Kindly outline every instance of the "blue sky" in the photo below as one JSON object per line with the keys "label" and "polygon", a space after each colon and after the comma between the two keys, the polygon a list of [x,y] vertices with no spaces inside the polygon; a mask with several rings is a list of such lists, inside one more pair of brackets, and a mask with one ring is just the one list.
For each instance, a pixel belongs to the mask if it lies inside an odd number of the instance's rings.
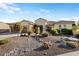
{"label": "blue sky", "polygon": [[31,21],[33,21],[39,18],[44,18],[50,21],[54,21],[65,20],[74,20],[79,19],[79,4],[77,3],[0,3],[0,21],[7,22],[13,22],[20,21],[24,19]]}

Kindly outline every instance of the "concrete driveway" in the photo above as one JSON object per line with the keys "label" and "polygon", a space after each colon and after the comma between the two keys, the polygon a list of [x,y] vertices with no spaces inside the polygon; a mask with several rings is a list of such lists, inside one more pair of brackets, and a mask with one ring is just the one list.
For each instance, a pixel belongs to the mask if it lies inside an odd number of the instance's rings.
{"label": "concrete driveway", "polygon": [[4,35],[0,35],[0,40],[10,37],[19,36],[21,34],[8,34]]}

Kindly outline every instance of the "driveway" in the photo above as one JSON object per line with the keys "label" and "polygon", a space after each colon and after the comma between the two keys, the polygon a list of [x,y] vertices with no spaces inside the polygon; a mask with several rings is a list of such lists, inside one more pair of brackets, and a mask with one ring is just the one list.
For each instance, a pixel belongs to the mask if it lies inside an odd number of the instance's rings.
{"label": "driveway", "polygon": [[0,35],[0,40],[10,37],[19,36],[21,34],[8,34],[4,35]]}

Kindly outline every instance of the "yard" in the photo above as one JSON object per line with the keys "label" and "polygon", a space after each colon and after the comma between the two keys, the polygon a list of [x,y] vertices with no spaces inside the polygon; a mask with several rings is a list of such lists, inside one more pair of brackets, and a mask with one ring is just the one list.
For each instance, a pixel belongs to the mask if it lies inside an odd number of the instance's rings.
{"label": "yard", "polygon": [[[36,41],[34,37],[31,37],[28,41],[28,37],[21,37],[18,36],[10,38],[12,40],[10,42],[6,44],[0,45],[0,55],[13,56],[45,56],[43,55],[48,56],[54,56],[69,52],[75,51],[79,50],[79,44],[78,42],[78,47],[76,48],[68,48],[60,47],[59,44],[61,44],[56,42],[59,41],[61,38],[61,36],[54,36],[42,37],[44,38],[40,37],[39,36],[39,40],[38,38]],[[42,42],[51,42],[52,43],[52,47],[48,49],[44,49],[42,46]]]}

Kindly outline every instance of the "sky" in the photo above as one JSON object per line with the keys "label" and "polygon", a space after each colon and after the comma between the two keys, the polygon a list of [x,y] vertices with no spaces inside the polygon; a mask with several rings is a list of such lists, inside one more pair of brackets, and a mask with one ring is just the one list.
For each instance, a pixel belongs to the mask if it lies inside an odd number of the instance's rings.
{"label": "sky", "polygon": [[77,20],[79,19],[79,3],[0,3],[0,22],[14,22],[24,20],[22,19],[28,20],[34,22],[36,19],[41,18],[47,19],[49,21],[56,21],[63,20],[67,20],[71,21],[72,19],[72,21]]}

